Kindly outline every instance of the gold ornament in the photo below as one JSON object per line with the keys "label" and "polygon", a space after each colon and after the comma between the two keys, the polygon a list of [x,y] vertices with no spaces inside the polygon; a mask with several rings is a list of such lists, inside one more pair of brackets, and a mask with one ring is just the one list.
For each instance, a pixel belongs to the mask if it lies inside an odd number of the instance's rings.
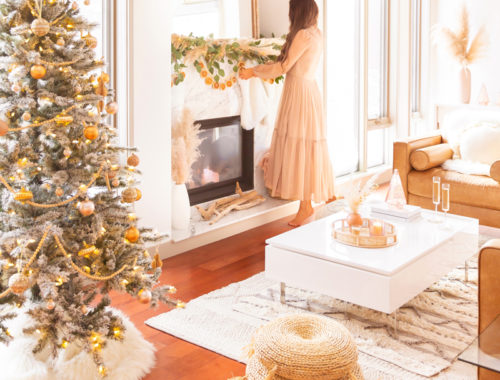
{"label": "gold ornament", "polygon": [[24,158],[20,158],[17,162],[18,166],[22,168],[26,167],[26,166],[28,162],[28,160],[25,156]]}
{"label": "gold ornament", "polygon": [[48,310],[52,310],[54,309],[56,305],[54,301],[51,299],[50,299],[46,302],[46,306]]}
{"label": "gold ornament", "polygon": [[63,150],[63,154],[65,158],[69,158],[71,156],[72,152],[70,148],[66,148]]}
{"label": "gold ornament", "polygon": [[159,254],[156,254],[152,262],[152,267],[153,269],[162,268],[163,263],[162,262],[161,258],[160,258]]}
{"label": "gold ornament", "polygon": [[60,197],[64,194],[64,190],[62,188],[58,187],[59,188],[56,188],[55,192],[56,196]]}
{"label": "gold ornament", "polygon": [[130,243],[134,243],[138,241],[140,236],[140,232],[139,231],[136,227],[132,226],[127,229],[125,233],[125,237]]}
{"label": "gold ornament", "polygon": [[145,304],[149,304],[151,300],[152,296],[152,294],[150,290],[145,289],[141,289],[138,293],[138,298],[139,302]]}
{"label": "gold ornament", "polygon": [[138,189],[136,187],[135,191],[136,189],[137,196],[135,200],[135,201],[139,201],[142,197],[142,192]]}
{"label": "gold ornament", "polygon": [[79,257],[80,256],[87,257],[94,254],[98,254],[101,252],[93,245],[88,245],[88,244],[84,242],[84,248],[78,252]]}
{"label": "gold ornament", "polygon": [[73,122],[73,117],[69,115],[59,115],[57,116],[56,116],[55,120],[58,125],[62,125],[65,126]]}
{"label": "gold ornament", "polygon": [[137,155],[133,154],[129,156],[127,160],[127,164],[130,166],[137,167],[139,165],[140,161],[139,157]]}
{"label": "gold ornament", "polygon": [[115,171],[108,171],[107,174],[109,179],[113,179],[117,176],[117,172]]}
{"label": "gold ornament", "polygon": [[74,10],[78,10],[78,4],[75,0],[72,4],[72,9]]}
{"label": "gold ornament", "polygon": [[33,199],[33,195],[31,191],[27,190],[23,187],[21,190],[16,193],[15,192],[14,199],[22,202]]}
{"label": "gold ornament", "polygon": [[31,120],[31,114],[28,112],[24,112],[22,116],[22,118],[24,121],[28,121]]}
{"label": "gold ornament", "polygon": [[117,113],[118,111],[118,104],[115,102],[111,102],[106,105],[106,111],[107,113],[112,115]]}
{"label": "gold ornament", "polygon": [[126,188],[122,193],[122,202],[127,203],[132,203],[136,201],[137,197],[137,192],[135,188]]}
{"label": "gold ornament", "polygon": [[35,79],[42,79],[46,74],[46,68],[42,65],[33,65],[30,70],[30,72],[31,76]]}
{"label": "gold ornament", "polygon": [[90,6],[90,0],[84,0],[84,5],[88,6],[89,4]]}
{"label": "gold ornament", "polygon": [[83,38],[86,44],[89,48],[94,49],[97,47],[98,43],[97,39],[89,33],[85,36]]}
{"label": "gold ornament", "polygon": [[112,182],[112,184],[115,188],[116,187],[120,186],[120,181],[118,179],[114,179]]}
{"label": "gold ornament", "polygon": [[57,42],[57,45],[62,47],[63,46],[65,45],[65,41],[64,38],[60,37],[59,39],[58,37],[56,44]]}
{"label": "gold ornament", "polygon": [[29,287],[29,278],[25,275],[21,273],[16,273],[9,278],[9,282],[8,283],[9,287],[14,294],[18,295],[22,295]]}
{"label": "gold ornament", "polygon": [[84,132],[85,139],[86,138],[90,140],[94,140],[97,139],[99,135],[99,131],[97,127],[98,126],[92,125],[90,126],[85,127]]}
{"label": "gold ornament", "polygon": [[0,120],[0,136],[3,136],[7,134],[8,132],[9,127],[8,123],[3,120]]}
{"label": "gold ornament", "polygon": [[50,25],[48,21],[40,17],[34,20],[31,25],[31,29],[34,34],[40,37],[44,36],[49,33],[50,29]]}
{"label": "gold ornament", "polygon": [[89,216],[93,214],[95,209],[95,206],[93,202],[89,200],[85,200],[85,201],[79,203],[78,209],[83,216],[85,217]]}
{"label": "gold ornament", "polygon": [[88,310],[87,306],[86,305],[82,305],[81,307],[81,311],[83,314],[87,314]]}

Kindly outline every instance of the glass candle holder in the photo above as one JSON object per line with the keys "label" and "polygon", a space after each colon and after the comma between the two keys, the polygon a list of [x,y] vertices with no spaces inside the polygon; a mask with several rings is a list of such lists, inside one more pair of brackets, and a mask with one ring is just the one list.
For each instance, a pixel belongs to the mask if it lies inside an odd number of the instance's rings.
{"label": "glass candle holder", "polygon": [[369,228],[371,237],[372,236],[383,236],[384,234],[384,222],[383,222],[379,220],[375,220],[370,222],[370,226]]}

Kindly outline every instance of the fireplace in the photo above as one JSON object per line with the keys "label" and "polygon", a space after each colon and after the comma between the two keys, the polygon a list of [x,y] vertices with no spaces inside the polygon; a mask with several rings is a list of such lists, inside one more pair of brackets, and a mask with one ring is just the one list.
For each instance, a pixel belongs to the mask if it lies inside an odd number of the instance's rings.
{"label": "fireplace", "polygon": [[201,120],[195,122],[201,125],[200,136],[203,140],[200,146],[200,157],[192,166],[192,178],[187,185],[191,205],[197,204],[234,194],[236,182],[239,182],[243,192],[254,188],[254,130],[247,131],[241,127],[240,116],[229,117]]}

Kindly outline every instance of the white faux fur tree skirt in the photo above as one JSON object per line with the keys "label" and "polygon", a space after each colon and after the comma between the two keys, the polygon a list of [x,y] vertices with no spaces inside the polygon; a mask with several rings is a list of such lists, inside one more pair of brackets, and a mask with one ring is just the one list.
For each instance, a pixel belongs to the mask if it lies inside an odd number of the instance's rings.
{"label": "white faux fur tree skirt", "polygon": [[[102,379],[90,354],[81,350],[75,345],[70,344],[66,350],[62,350],[57,358],[51,359],[46,351],[34,356],[32,352],[33,348],[36,344],[36,339],[30,336],[24,335],[22,331],[31,323],[29,316],[18,309],[18,315],[15,319],[8,321],[7,325],[14,339],[8,346],[0,344],[0,379],[5,380],[91,380]],[[155,349],[153,345],[145,340],[142,335],[126,316],[117,310],[110,309],[116,314],[122,318],[126,330],[123,335],[124,339],[120,341],[108,341],[101,353],[108,372],[107,380],[139,380],[150,372],[155,363]]]}

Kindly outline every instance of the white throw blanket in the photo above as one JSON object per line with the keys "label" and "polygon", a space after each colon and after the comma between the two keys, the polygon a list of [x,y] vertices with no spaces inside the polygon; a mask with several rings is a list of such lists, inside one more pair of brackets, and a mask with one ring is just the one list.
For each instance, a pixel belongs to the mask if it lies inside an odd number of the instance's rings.
{"label": "white throw blanket", "polygon": [[244,129],[250,130],[262,124],[263,125],[272,129],[274,127],[274,123],[280,99],[282,84],[271,84],[258,78],[253,78],[248,80],[244,80],[238,79],[238,83],[240,87],[242,99],[241,102],[241,124]]}
{"label": "white throw blanket", "polygon": [[476,175],[481,175],[490,176],[490,165],[485,164],[478,162],[469,161],[460,159],[449,159],[442,164],[442,168],[446,170],[454,171],[465,174]]}

